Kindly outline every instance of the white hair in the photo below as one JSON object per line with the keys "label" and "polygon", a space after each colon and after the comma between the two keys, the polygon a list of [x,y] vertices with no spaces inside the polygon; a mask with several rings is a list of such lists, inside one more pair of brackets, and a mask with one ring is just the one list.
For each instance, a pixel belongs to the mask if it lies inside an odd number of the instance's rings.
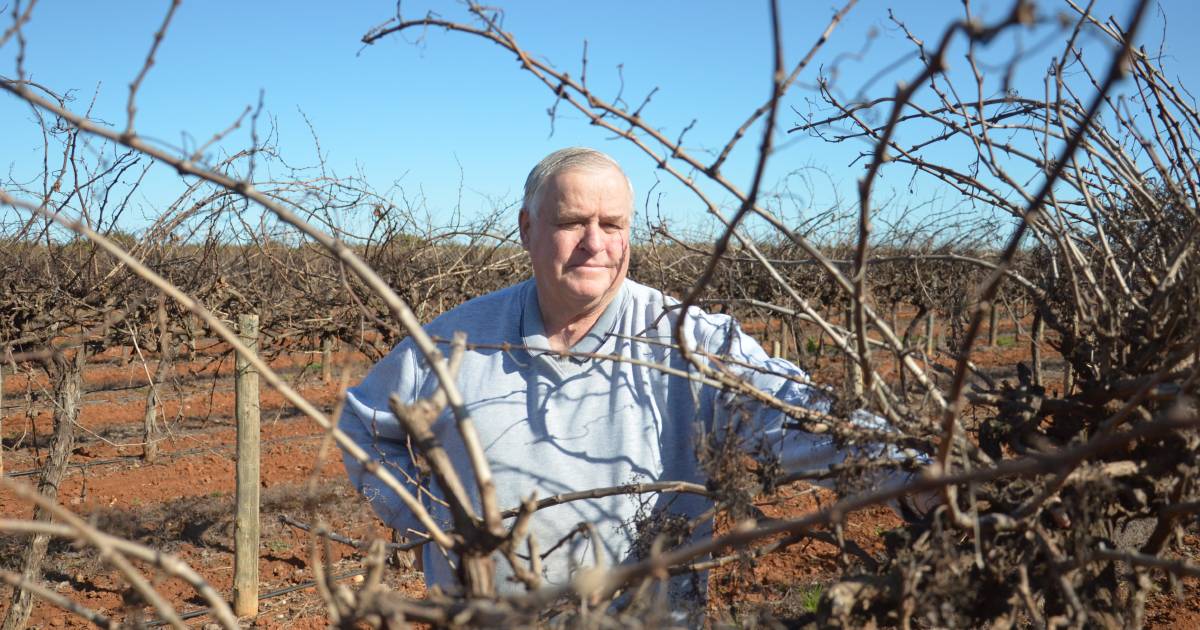
{"label": "white hair", "polygon": [[539,212],[539,195],[545,183],[560,173],[574,169],[598,169],[606,167],[615,168],[623,177],[629,190],[631,202],[630,213],[633,212],[632,202],[634,194],[632,183],[617,162],[607,154],[588,147],[569,147],[552,152],[544,158],[532,169],[527,177],[524,187],[523,209],[536,219]]}

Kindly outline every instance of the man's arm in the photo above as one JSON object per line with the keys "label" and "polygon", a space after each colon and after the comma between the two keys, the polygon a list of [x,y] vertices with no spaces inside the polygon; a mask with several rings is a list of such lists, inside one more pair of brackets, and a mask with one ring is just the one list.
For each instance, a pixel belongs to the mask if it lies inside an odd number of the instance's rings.
{"label": "man's arm", "polygon": [[[914,456],[890,445],[865,441],[839,446],[831,432],[817,433],[804,431],[785,413],[732,391],[718,396],[714,427],[739,426],[739,434],[750,447],[764,440],[786,472],[827,469],[855,455],[871,459],[887,458],[899,460]],[[701,315],[699,324],[706,329],[697,335],[706,351],[717,357],[723,368],[747,384],[787,404],[826,414],[833,410],[833,394],[811,383],[803,369],[786,360],[769,356],[760,345],[733,321],[720,316]],[[867,433],[886,433],[896,431],[886,420],[863,410],[851,412],[847,421]],[[875,483],[901,483],[909,479],[910,473],[895,471]],[[832,486],[832,480],[813,480],[827,487]]]}
{"label": "man's arm", "polygon": [[[713,367],[733,376],[742,384],[767,394],[785,403],[827,414],[832,406],[832,398],[825,392],[810,384],[806,373],[794,364],[782,359],[770,357],[754,339],[743,331],[737,321],[727,316],[697,312],[695,316],[695,338],[701,351],[708,354]],[[733,431],[746,447],[754,448],[765,441],[787,471],[824,468],[841,461],[841,455],[828,434],[815,434],[791,428],[788,416],[733,388],[717,392],[713,400],[711,431],[720,439],[728,431]]]}
{"label": "man's arm", "polygon": [[[420,368],[411,344],[407,341],[400,344],[374,367],[359,385],[347,391],[343,411],[339,419],[339,428],[352,439],[374,460],[381,462],[427,506],[420,488],[421,481],[406,435],[388,406],[388,398],[393,392],[408,402],[417,399],[424,372]],[[367,471],[363,463],[344,452],[343,461],[351,485],[365,497],[383,522],[406,537],[423,529],[395,493]]]}

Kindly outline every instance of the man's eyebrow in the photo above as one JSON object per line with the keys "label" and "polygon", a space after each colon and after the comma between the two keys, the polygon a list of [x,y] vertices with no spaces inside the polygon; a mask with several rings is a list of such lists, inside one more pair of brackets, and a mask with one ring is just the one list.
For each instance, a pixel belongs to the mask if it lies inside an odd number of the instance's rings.
{"label": "man's eyebrow", "polygon": [[580,219],[586,217],[587,213],[569,208],[560,208],[557,214],[557,219],[560,221],[567,221]]}
{"label": "man's eyebrow", "polygon": [[[556,218],[556,222],[570,222],[585,219],[589,219],[594,215],[590,212],[570,207],[563,207],[558,210]],[[624,212],[615,212],[611,213],[604,213],[599,215],[599,220],[606,223],[625,223],[629,222],[630,217],[628,213]]]}

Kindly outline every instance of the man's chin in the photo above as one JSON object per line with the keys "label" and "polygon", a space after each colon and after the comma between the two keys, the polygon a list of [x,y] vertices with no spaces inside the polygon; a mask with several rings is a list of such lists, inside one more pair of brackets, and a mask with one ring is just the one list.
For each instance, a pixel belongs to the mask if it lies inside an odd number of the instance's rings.
{"label": "man's chin", "polygon": [[563,287],[564,294],[571,296],[571,301],[580,304],[595,304],[608,298],[617,283],[617,279],[610,276],[604,276],[568,282]]}

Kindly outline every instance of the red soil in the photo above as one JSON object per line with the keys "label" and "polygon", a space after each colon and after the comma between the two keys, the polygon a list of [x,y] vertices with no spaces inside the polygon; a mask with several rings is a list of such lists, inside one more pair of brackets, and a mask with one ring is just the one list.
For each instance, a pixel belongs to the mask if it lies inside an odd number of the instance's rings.
{"label": "red soil", "polygon": [[[230,359],[212,360],[207,357],[179,365],[161,387],[165,435],[156,464],[138,461],[147,379],[156,366],[133,362],[123,366],[115,353],[88,367],[73,463],[86,466],[71,468],[59,491],[59,501],[105,530],[178,556],[227,597],[231,596],[235,432]],[[260,554],[260,594],[306,583],[312,579],[313,545],[309,534],[278,522],[283,513],[310,523],[322,518],[334,531],[360,540],[384,535],[382,526],[346,482],[336,450],[322,450],[322,430],[312,421],[296,414],[278,393],[263,388],[262,543]],[[829,582],[839,571],[839,550],[828,541],[809,539],[751,563],[734,563],[711,572],[712,610],[719,617],[736,616],[738,607],[781,605]],[[4,375],[4,470],[17,474],[39,468],[52,425],[47,395],[33,396],[45,387],[44,376]],[[48,587],[96,611],[122,619],[128,613],[121,601],[127,583],[92,551],[53,543],[45,568]],[[271,628],[325,627],[327,610],[310,586],[262,600],[256,626]],[[308,399],[331,415],[340,386],[321,382],[312,363],[320,354],[278,356],[272,363]],[[1149,602],[1150,627],[1200,627],[1200,580],[1190,579],[1181,582],[1182,600],[1158,594]],[[897,516],[884,507],[850,515],[844,526],[845,536],[873,555],[883,552],[879,533],[898,524]],[[795,516],[814,509],[831,497],[797,483],[758,503],[768,517]],[[191,587],[176,579],[154,578],[158,589],[182,614],[206,607]],[[981,367],[1008,367],[1028,357],[1028,341],[1003,347],[980,349],[973,358]],[[38,601],[30,625],[41,627],[87,627],[80,618]],[[337,576],[362,567],[363,554],[347,546],[332,544],[332,570]],[[16,569],[25,538],[0,534],[0,568]],[[28,518],[33,509],[0,487],[0,518]],[[389,584],[412,597],[425,592],[420,574],[391,572]],[[825,359],[813,371],[818,381],[839,382],[845,374],[842,364]],[[342,354],[335,359],[353,383],[366,369],[364,358]],[[0,616],[7,609],[9,590],[0,586]],[[885,379],[895,370],[890,360],[879,360]],[[199,627],[212,620],[201,615],[188,622]],[[36,475],[13,480],[36,484]],[[949,357],[934,359],[952,366]]]}
{"label": "red soil", "polygon": [[[197,363],[174,370],[181,387],[160,383],[166,431],[155,464],[141,463],[140,429],[146,400],[146,373],[153,374],[155,366],[102,364],[88,367],[72,465],[59,489],[58,502],[95,522],[103,530],[178,556],[228,598],[232,589],[232,516],[234,512],[234,441],[232,380],[228,360],[204,365]],[[278,522],[283,513],[310,524],[322,518],[332,530],[360,540],[383,535],[383,528],[346,482],[337,449],[321,449],[323,433],[316,423],[295,413],[277,392],[264,390],[262,397],[262,544],[260,556],[260,594],[307,583],[313,576],[312,535]],[[5,471],[19,476],[13,482],[35,484],[38,476],[21,474],[39,469],[53,424],[45,395],[30,402],[25,395],[46,385],[36,377],[6,375],[4,382]],[[93,553],[54,542],[44,568],[47,586],[91,609],[120,619],[126,617],[122,598],[127,582]],[[262,628],[325,628],[326,609],[311,585],[293,592],[263,599],[255,623]],[[336,402],[338,386],[319,382],[310,370],[298,370],[308,357],[273,360],[272,367],[284,371],[305,398],[330,414]],[[206,607],[193,589],[179,579],[153,578],[156,587],[181,614]],[[89,627],[83,620],[37,600],[30,622],[31,627]],[[330,570],[337,576],[360,568],[363,555],[353,548],[333,543]],[[0,488],[0,518],[29,518],[34,510],[6,488]],[[0,564],[11,570],[19,567],[24,538],[0,536]],[[420,575],[395,573],[387,578],[393,587],[417,597],[424,593]],[[340,356],[341,364],[355,364],[351,378],[360,377],[364,367],[350,356]],[[0,587],[0,616],[9,605],[9,589]],[[202,615],[192,620],[198,627],[212,620]]]}

